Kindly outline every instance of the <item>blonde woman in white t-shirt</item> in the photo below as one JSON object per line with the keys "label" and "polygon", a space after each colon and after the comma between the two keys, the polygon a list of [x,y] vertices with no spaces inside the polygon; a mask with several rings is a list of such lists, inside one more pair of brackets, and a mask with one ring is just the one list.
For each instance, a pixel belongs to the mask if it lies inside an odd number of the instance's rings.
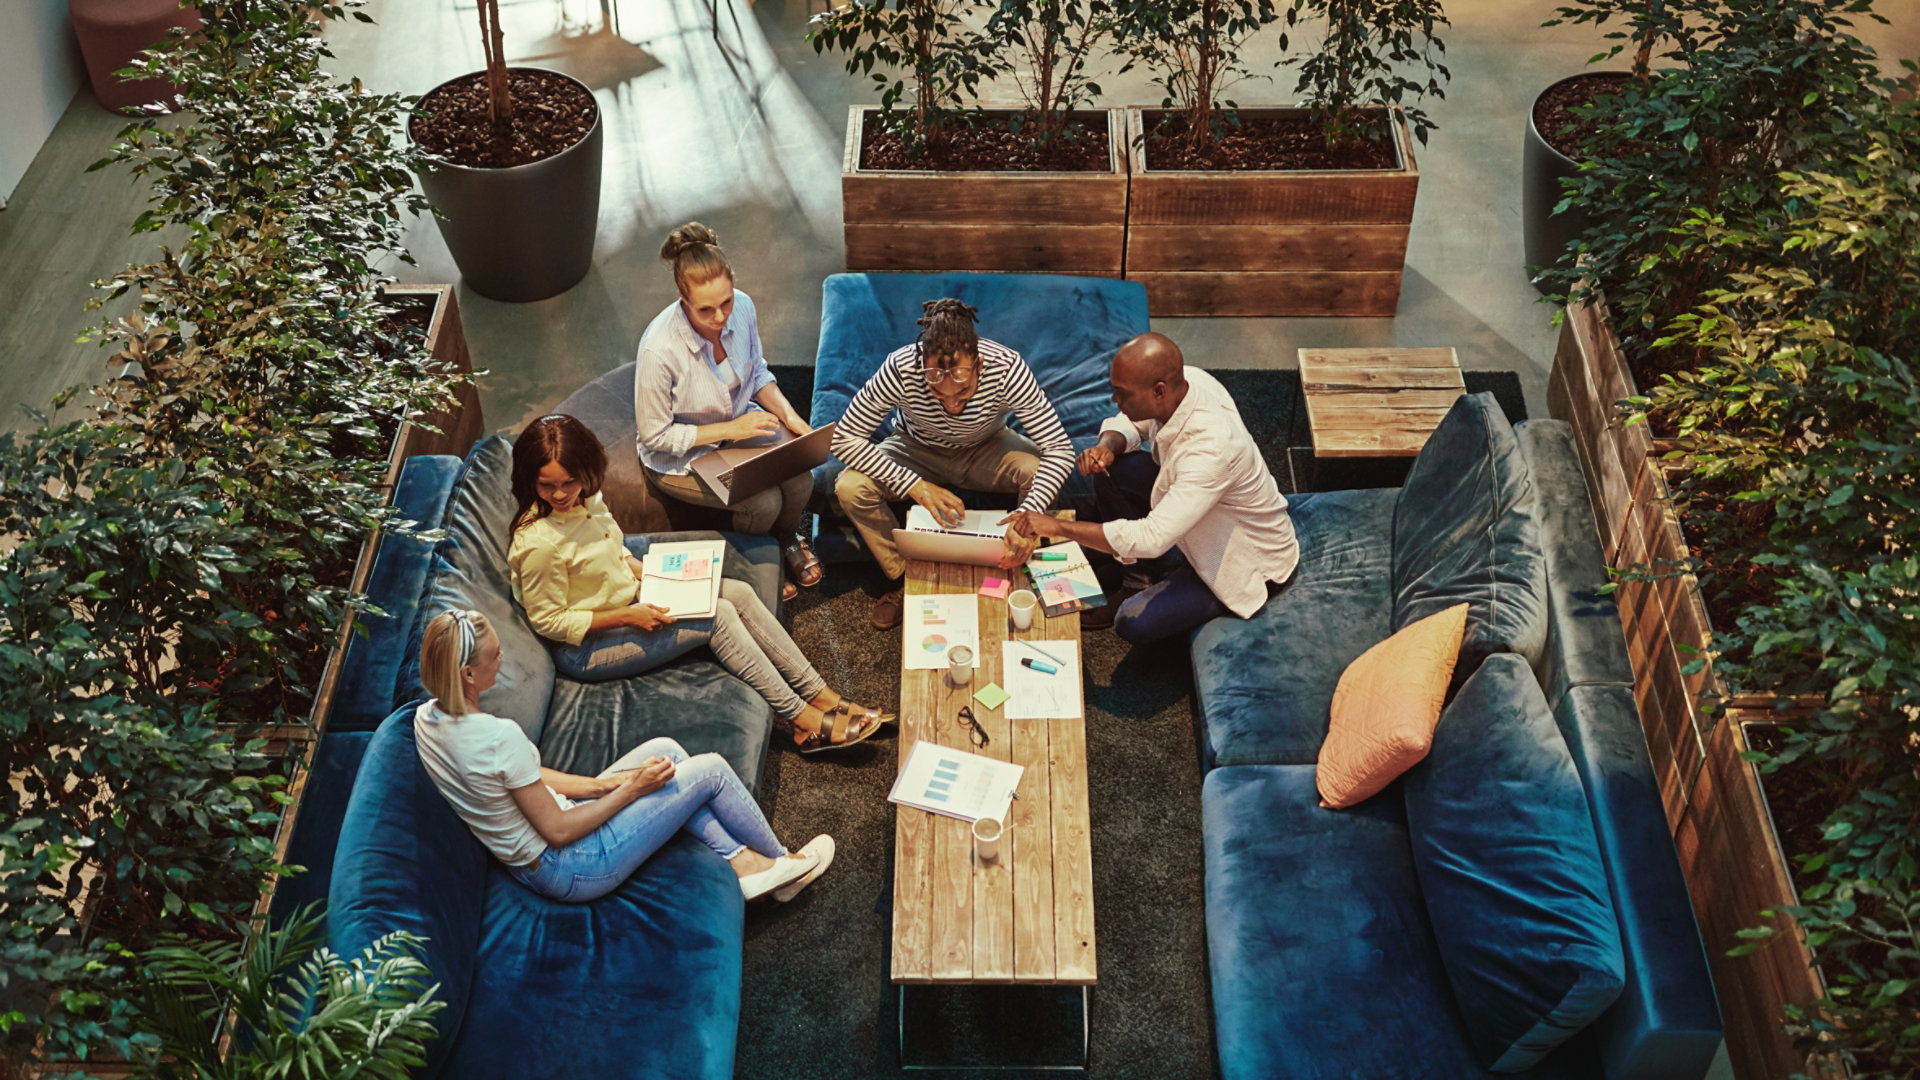
{"label": "blonde woman in white t-shirt", "polygon": [[832,861],[833,841],[823,834],[793,854],[780,843],[750,792],[719,754],[688,755],[673,739],[660,738],[644,741],[595,778],[570,774],[541,766],[538,751],[517,723],[471,707],[495,683],[501,664],[501,649],[488,621],[476,611],[448,611],[432,619],[422,638],[421,679],[433,697],[416,716],[416,740],[421,761],[443,796],[483,844],[523,885],[557,902],[587,902],[611,892],[682,828],[729,861],[748,900],[770,893],[783,903],[821,875]]}

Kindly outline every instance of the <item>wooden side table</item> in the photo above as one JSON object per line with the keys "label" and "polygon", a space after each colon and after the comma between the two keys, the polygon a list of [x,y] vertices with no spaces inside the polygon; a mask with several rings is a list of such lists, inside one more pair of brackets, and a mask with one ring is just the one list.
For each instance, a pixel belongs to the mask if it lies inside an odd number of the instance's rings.
{"label": "wooden side table", "polygon": [[1300,381],[1316,462],[1326,459],[1412,459],[1466,388],[1454,348],[1443,348],[1302,348],[1298,350]]}
{"label": "wooden side table", "polygon": [[[997,859],[989,864],[975,859],[969,823],[905,806],[896,806],[896,859],[890,979],[901,987],[903,1038],[906,993],[909,986],[980,985],[1080,987],[1084,1031],[1086,991],[1096,980],[1085,716],[1046,720],[1008,720],[1004,708],[987,709],[971,695],[989,682],[1003,686],[1002,643],[1009,639],[1080,639],[1078,613],[1048,618],[1038,610],[1030,631],[1010,632],[1006,602],[976,594],[985,576],[1008,576],[1008,572],[968,566],[908,560],[905,581],[907,599],[932,592],[977,596],[981,643],[970,685],[949,687],[943,670],[902,670],[900,765],[915,742],[921,740],[1026,766]],[[967,704],[990,740],[976,749],[956,715]]]}

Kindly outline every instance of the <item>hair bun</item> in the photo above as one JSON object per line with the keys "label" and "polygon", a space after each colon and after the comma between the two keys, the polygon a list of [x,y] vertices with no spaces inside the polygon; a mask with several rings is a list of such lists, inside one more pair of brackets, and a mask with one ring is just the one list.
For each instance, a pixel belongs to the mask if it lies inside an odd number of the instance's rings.
{"label": "hair bun", "polygon": [[663,261],[674,262],[688,249],[699,245],[718,246],[719,238],[713,230],[698,222],[690,222],[674,229],[667,237],[660,250],[660,257]]}

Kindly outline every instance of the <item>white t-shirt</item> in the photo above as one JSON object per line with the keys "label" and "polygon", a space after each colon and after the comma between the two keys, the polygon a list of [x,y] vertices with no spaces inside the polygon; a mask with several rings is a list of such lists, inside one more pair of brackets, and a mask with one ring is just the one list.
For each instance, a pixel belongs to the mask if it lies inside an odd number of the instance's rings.
{"label": "white t-shirt", "polygon": [[[438,789],[485,847],[507,866],[525,866],[540,857],[549,847],[512,797],[511,790],[540,781],[540,753],[516,722],[476,711],[454,718],[439,708],[437,701],[428,701],[417,710],[415,728],[419,757]],[[573,802],[548,789],[562,809],[571,809]]]}

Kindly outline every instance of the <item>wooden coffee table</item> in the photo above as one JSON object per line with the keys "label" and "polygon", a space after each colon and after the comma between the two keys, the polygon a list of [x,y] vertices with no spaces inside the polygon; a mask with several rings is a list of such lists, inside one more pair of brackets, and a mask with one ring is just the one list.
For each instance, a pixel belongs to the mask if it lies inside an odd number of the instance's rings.
{"label": "wooden coffee table", "polygon": [[[979,605],[981,648],[970,685],[950,688],[943,670],[902,670],[899,762],[920,739],[1026,766],[997,860],[985,864],[975,858],[969,823],[898,805],[891,975],[904,997],[909,986],[982,984],[1089,987],[1097,981],[1084,718],[1008,721],[1004,708],[987,709],[971,695],[991,681],[1003,687],[1002,644],[1007,638],[1080,640],[1078,614],[1047,618],[1038,608],[1030,631],[1010,633],[1006,602],[976,594],[984,578],[1014,576],[1009,571],[909,560],[904,580],[908,597],[929,593],[975,594]],[[967,703],[990,739],[985,748],[975,748],[957,714]]]}
{"label": "wooden coffee table", "polygon": [[1298,350],[1300,382],[1312,435],[1314,458],[1414,458],[1456,400],[1466,391],[1454,348],[1302,348]]}

